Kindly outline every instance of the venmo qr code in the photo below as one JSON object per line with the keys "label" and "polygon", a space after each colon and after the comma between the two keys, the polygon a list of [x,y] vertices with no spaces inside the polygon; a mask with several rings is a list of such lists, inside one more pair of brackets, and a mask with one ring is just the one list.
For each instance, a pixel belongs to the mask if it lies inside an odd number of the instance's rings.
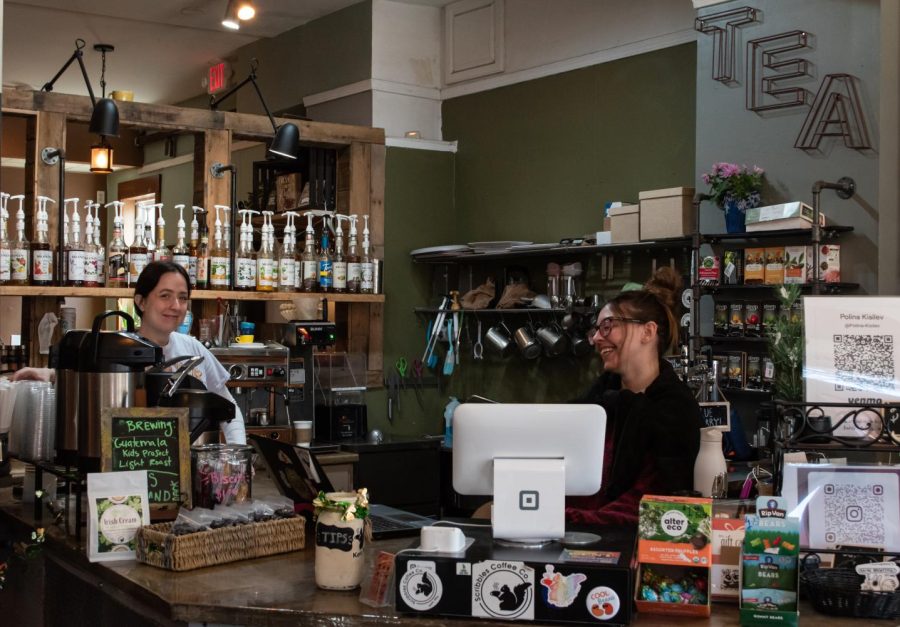
{"label": "venmo qr code", "polygon": [[843,483],[826,483],[822,490],[824,513],[822,520],[824,524],[824,540],[828,546],[866,546],[885,547],[885,487],[881,484],[859,485]]}
{"label": "venmo qr code", "polygon": [[836,380],[834,391],[856,391],[891,390],[895,388],[894,344],[892,335],[865,335],[846,334],[833,336],[833,353]]}

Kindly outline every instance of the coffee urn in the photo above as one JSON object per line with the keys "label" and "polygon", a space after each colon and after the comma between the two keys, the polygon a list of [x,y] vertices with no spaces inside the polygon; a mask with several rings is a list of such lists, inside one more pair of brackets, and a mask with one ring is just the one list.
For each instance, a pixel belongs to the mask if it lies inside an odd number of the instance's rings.
{"label": "coffee urn", "polygon": [[[145,369],[162,361],[163,351],[161,347],[135,333],[133,318],[123,311],[109,311],[99,315],[94,319],[91,331],[85,335],[80,345],[78,357],[78,468],[84,472],[98,472],[100,465],[101,449],[100,432],[101,412],[108,408],[125,408],[135,406],[135,390],[143,385]],[[100,331],[103,321],[110,317],[122,317],[126,323],[126,331]]]}
{"label": "coffee urn", "polygon": [[56,369],[56,428],[55,432],[56,462],[68,466],[76,464],[78,455],[78,360],[81,343],[89,331],[83,330],[68,330],[59,342],[51,347],[49,357],[49,367]]}

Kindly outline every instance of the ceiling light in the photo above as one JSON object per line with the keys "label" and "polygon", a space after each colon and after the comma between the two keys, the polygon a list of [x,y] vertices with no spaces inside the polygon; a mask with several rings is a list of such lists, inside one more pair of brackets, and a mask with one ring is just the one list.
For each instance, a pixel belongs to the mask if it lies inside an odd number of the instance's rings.
{"label": "ceiling light", "polygon": [[93,173],[105,173],[107,174],[112,172],[113,154],[113,149],[102,139],[100,144],[91,147],[91,154],[90,171]]}
{"label": "ceiling light", "polygon": [[227,28],[234,30],[238,30],[240,27],[238,13],[238,9],[236,0],[228,0],[225,15],[221,23]]}
{"label": "ceiling light", "polygon": [[238,3],[237,14],[238,18],[243,21],[249,20],[254,18],[256,14],[256,10],[252,0],[240,0]]}

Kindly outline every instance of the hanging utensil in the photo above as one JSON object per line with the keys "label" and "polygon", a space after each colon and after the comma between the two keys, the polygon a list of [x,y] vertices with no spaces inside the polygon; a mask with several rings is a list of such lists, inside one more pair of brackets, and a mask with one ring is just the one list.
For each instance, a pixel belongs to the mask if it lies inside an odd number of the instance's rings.
{"label": "hanging utensil", "polygon": [[446,312],[449,307],[449,298],[444,296],[433,325],[430,336],[427,341],[426,348],[422,358],[422,361],[432,368],[437,366],[437,358],[434,354],[434,350],[436,346],[439,336],[445,320]]}
{"label": "hanging utensil", "polygon": [[476,340],[473,346],[473,360],[482,360],[483,358],[482,331],[482,327],[480,319],[476,322],[477,328],[477,335]]}

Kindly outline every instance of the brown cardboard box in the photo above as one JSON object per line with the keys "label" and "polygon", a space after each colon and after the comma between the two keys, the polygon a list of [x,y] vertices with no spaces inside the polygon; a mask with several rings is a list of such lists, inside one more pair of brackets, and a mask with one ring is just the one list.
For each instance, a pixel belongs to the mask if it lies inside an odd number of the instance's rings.
{"label": "brown cardboard box", "polygon": [[760,284],[764,283],[765,275],[766,253],[764,248],[746,248],[744,251],[744,284]]}
{"label": "brown cardboard box", "polygon": [[276,177],[276,210],[279,212],[297,209],[299,205],[302,186],[302,176],[299,172],[298,173],[282,174]]}
{"label": "brown cardboard box", "polygon": [[643,191],[639,193],[641,219],[640,224],[640,239],[644,241],[686,236],[693,232],[694,220],[692,201],[695,192],[694,188],[684,187],[675,187],[666,189]]}
{"label": "brown cardboard box", "polygon": [[613,244],[623,243],[638,242],[640,238],[640,214],[638,205],[633,204],[609,209],[608,211],[611,223],[611,236]]}
{"label": "brown cardboard box", "polygon": [[770,247],[765,249],[765,259],[764,282],[766,284],[775,285],[784,283],[784,269],[785,247]]}

